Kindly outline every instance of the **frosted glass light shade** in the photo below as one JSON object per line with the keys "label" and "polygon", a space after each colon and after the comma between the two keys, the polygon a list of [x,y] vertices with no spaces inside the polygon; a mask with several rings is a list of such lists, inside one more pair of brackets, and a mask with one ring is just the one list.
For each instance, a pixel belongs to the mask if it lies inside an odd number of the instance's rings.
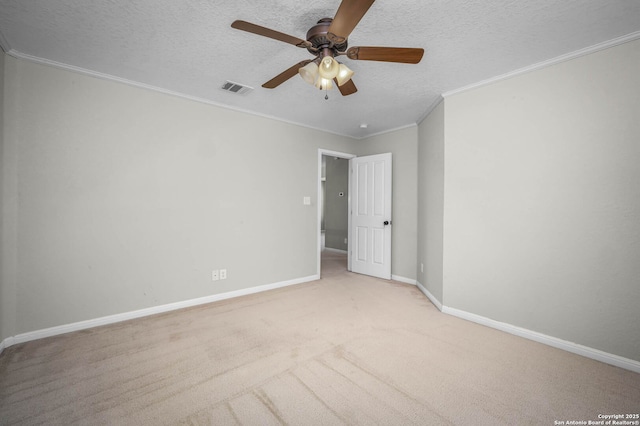
{"label": "frosted glass light shade", "polygon": [[318,71],[321,77],[328,80],[332,80],[334,78],[338,75],[340,65],[333,57],[329,56],[325,56],[321,60]]}
{"label": "frosted glass light shade", "polygon": [[345,83],[350,80],[354,73],[354,72],[345,65],[343,64],[339,64],[339,71],[336,77],[337,82],[339,86],[341,86]]}
{"label": "frosted glass light shade", "polygon": [[298,70],[299,73],[306,83],[313,85],[316,81],[318,76],[318,66],[315,62],[311,62],[306,65]]}
{"label": "frosted glass light shade", "polygon": [[316,87],[321,90],[332,90],[333,88],[333,81],[329,79],[326,79],[320,76],[317,80],[315,84]]}

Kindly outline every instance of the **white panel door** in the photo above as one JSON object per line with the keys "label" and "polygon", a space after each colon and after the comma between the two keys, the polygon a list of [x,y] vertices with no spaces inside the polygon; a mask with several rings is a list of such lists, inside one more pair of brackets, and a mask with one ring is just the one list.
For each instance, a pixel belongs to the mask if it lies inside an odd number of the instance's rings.
{"label": "white panel door", "polygon": [[351,176],[351,245],[350,250],[351,268],[353,272],[389,279],[391,278],[391,244],[392,180],[392,157],[391,153],[359,157],[350,160]]}

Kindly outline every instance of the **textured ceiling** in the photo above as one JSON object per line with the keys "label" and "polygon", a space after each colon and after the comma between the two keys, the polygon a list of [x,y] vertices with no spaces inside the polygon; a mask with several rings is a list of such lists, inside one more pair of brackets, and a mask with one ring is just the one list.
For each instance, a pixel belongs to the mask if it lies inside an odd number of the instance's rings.
{"label": "textured ceiling", "polygon": [[[262,84],[299,61],[312,58],[305,49],[230,28],[234,20],[241,19],[304,39],[307,31],[320,18],[334,16],[340,0],[318,0],[312,3],[293,0],[252,1],[244,0],[0,0],[0,44],[10,55],[59,64],[161,89],[233,108],[358,138],[414,124],[421,120],[442,94],[625,36],[640,38],[640,0],[489,0],[485,1],[449,0],[376,1],[349,37],[349,46],[423,47],[426,53],[418,65],[351,60],[343,56],[341,60],[356,72],[353,78],[358,90],[354,95],[343,97],[337,90],[329,91],[329,98],[296,76],[274,89],[263,89]],[[219,89],[227,79],[255,88],[246,95],[230,94]]]}

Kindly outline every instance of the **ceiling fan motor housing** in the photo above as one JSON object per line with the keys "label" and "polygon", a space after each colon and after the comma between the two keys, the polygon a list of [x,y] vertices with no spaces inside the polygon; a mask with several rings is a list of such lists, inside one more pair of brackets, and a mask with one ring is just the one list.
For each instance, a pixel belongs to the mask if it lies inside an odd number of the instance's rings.
{"label": "ceiling fan motor housing", "polygon": [[333,20],[332,18],[323,18],[318,21],[316,25],[309,29],[306,35],[306,39],[313,45],[307,50],[312,54],[317,55],[319,51],[326,51],[325,48],[331,49],[334,57],[336,52],[344,52],[347,48],[348,44],[347,39],[338,43],[335,42],[327,36],[329,26],[330,26]]}
{"label": "ceiling fan motor housing", "polygon": [[351,78],[354,72],[345,65],[338,62],[335,58],[344,55],[353,60],[379,61],[416,64],[420,62],[425,49],[413,48],[383,47],[368,46],[352,47],[348,49],[348,37],[375,0],[342,0],[334,18],[323,18],[307,31],[306,40],[242,20],[237,20],[232,23],[231,27],[293,45],[299,48],[306,48],[315,58],[298,62],[262,85],[263,88],[273,89],[299,73],[309,83],[320,81],[327,83],[337,82],[341,95],[346,96],[355,93],[357,89]]}

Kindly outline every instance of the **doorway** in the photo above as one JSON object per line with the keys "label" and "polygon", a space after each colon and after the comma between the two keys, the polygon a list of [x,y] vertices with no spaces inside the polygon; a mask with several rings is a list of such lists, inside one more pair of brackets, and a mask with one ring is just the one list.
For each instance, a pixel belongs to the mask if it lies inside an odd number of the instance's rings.
{"label": "doorway", "polygon": [[336,269],[349,270],[349,224],[350,220],[349,213],[350,200],[349,193],[350,186],[349,161],[356,155],[320,149],[318,153],[318,257],[317,261],[318,267],[318,275],[322,276],[322,266],[323,260],[335,273]]}

